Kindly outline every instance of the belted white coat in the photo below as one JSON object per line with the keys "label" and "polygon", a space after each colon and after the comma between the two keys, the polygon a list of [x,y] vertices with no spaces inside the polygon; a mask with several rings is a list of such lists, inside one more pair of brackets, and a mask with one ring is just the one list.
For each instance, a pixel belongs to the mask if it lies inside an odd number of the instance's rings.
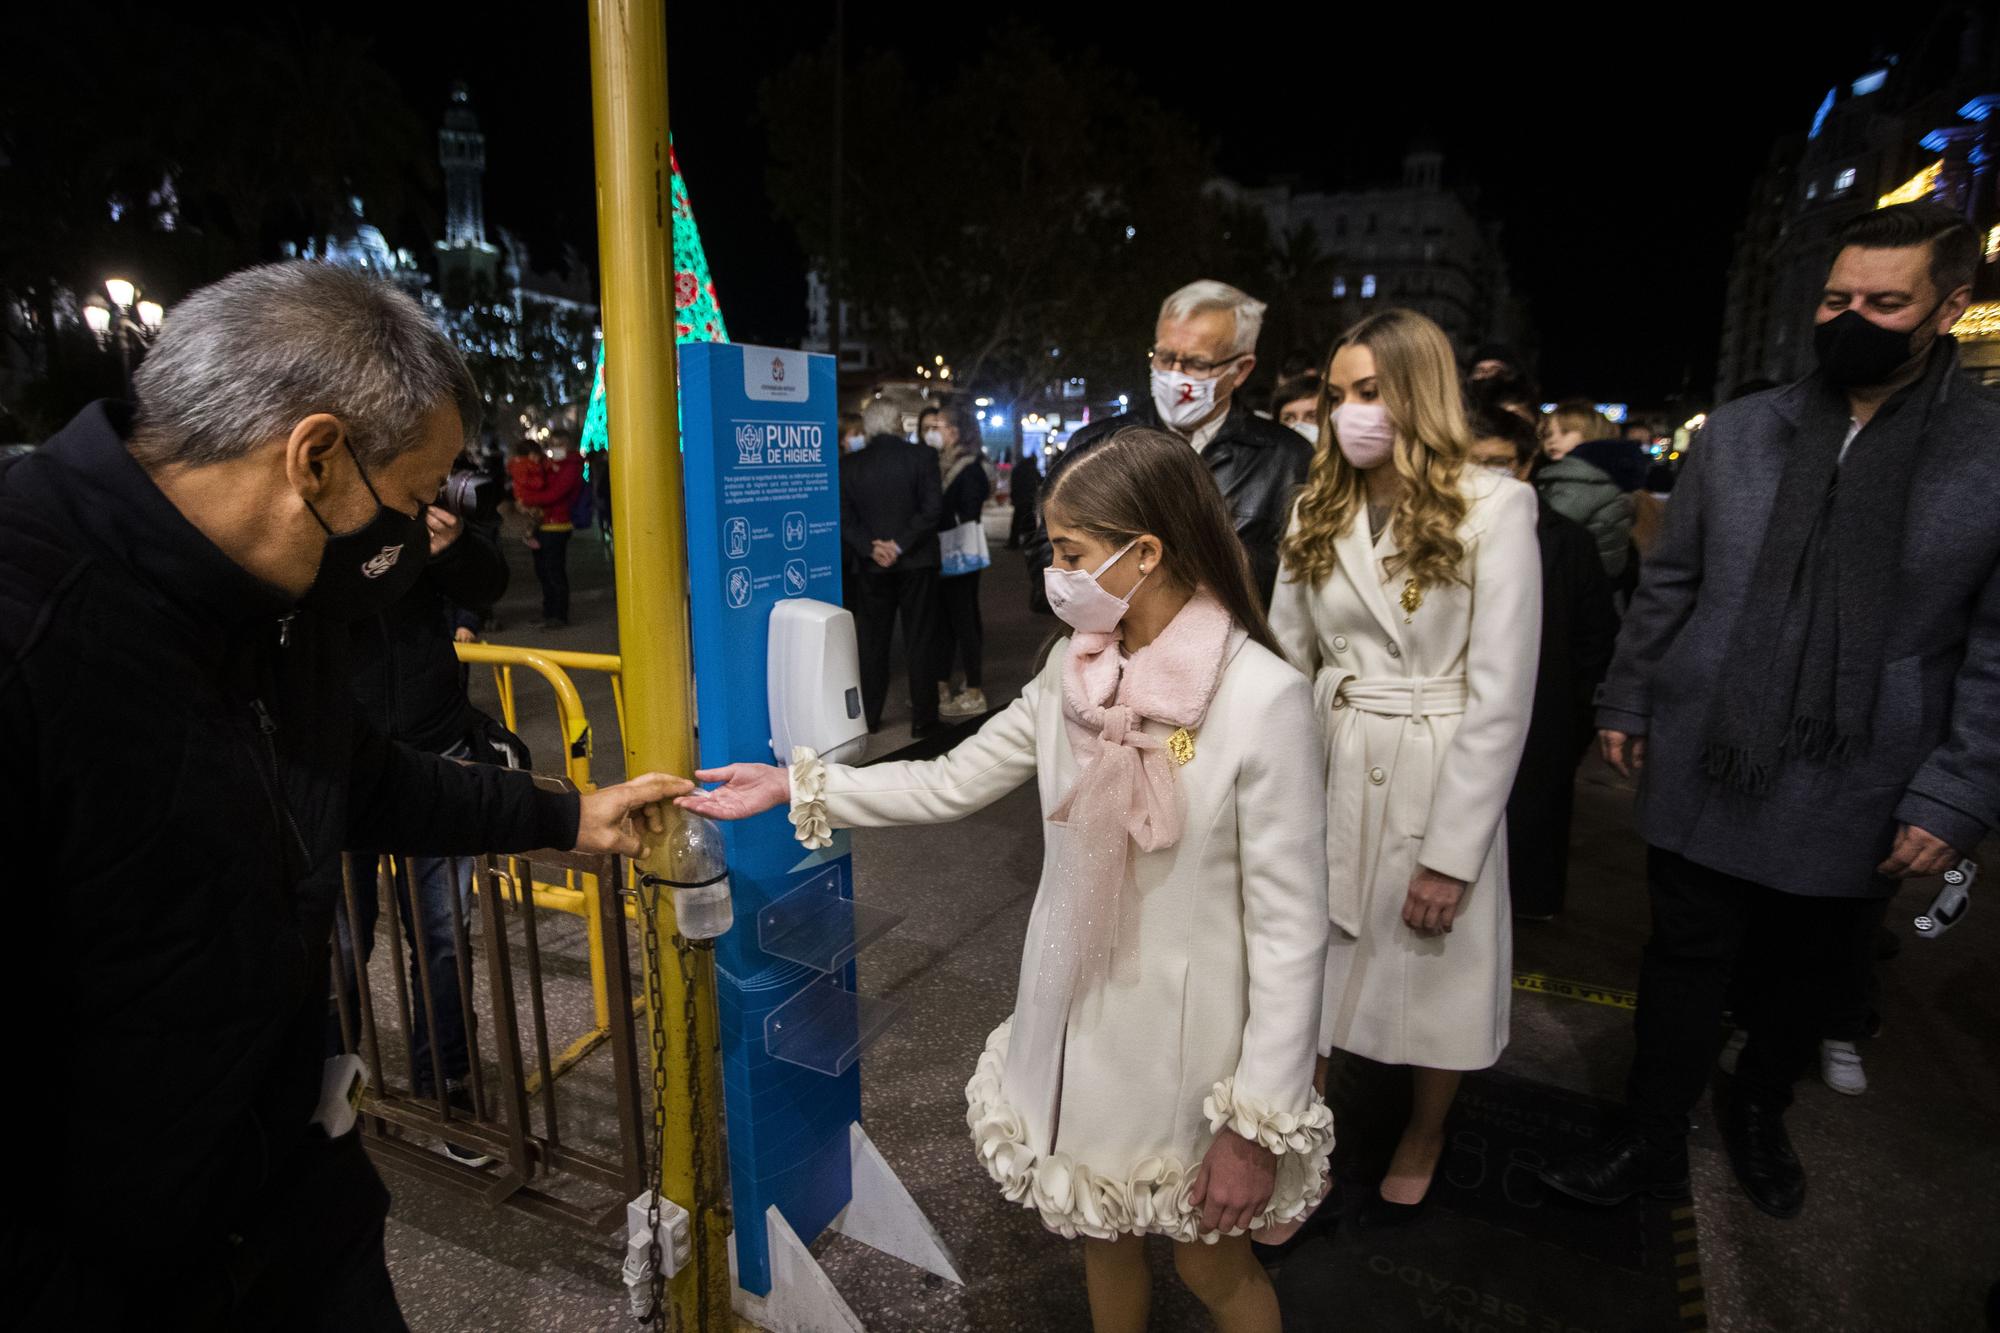
{"label": "belted white coat", "polygon": [[[1050,906],[1046,886],[1060,859],[1065,828],[1045,823],[1044,886],[1029,915],[1014,1014],[993,1032],[966,1089],[969,1127],[982,1162],[1008,1199],[1038,1211],[1045,1226],[1064,1235],[1164,1234],[1182,1241],[1205,1240],[1189,1196],[1197,1166],[1224,1124],[1278,1156],[1276,1190],[1254,1228],[1292,1220],[1320,1195],[1332,1145],[1332,1119],[1311,1086],[1326,938],[1321,741],[1312,724],[1309,684],[1281,658],[1239,634],[1176,785],[1184,832],[1172,848],[1132,852],[1109,973],[1062,1010],[1036,996]],[[815,846],[828,828],[946,823],[973,813],[1034,778],[1046,817],[1078,781],[1078,765],[1064,724],[1061,645],[1016,701],[941,759],[855,768],[826,764],[802,749],[792,764],[792,818],[802,842]],[[1174,729],[1148,720],[1143,729],[1163,742]]]}
{"label": "belted white coat", "polygon": [[[1461,582],[1427,589],[1413,613],[1400,604],[1405,580],[1384,568],[1397,549],[1391,531],[1371,543],[1363,515],[1338,542],[1335,568],[1317,584],[1301,583],[1282,565],[1271,611],[1272,627],[1292,661],[1314,679],[1315,712],[1327,738],[1329,913],[1332,923],[1320,1036],[1321,1051],[1337,1048],[1383,1062],[1466,1071],[1495,1062],[1508,1041],[1512,938],[1503,816],[1525,741],[1538,663],[1541,585],[1535,492],[1522,483],[1467,467],[1462,484],[1472,505],[1459,530],[1466,551]],[[1469,883],[1452,932],[1423,937],[1401,920],[1409,884],[1419,865]]]}

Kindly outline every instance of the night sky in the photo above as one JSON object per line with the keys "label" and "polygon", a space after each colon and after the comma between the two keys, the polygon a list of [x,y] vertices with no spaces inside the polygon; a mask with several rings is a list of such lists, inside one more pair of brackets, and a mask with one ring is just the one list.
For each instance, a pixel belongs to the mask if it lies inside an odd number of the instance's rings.
{"label": "night sky", "polygon": [[[1877,6],[1879,30],[1828,21],[1776,41],[1753,7],[1623,6],[1586,9],[1587,28],[1512,6],[1513,13],[1461,18],[1445,7],[1383,6],[1260,7],[1274,17],[1242,22],[1256,7],[1022,2],[1011,7],[1065,48],[1093,48],[1213,136],[1223,171],[1252,185],[1281,174],[1320,188],[1393,180],[1410,141],[1427,137],[1445,151],[1448,178],[1478,185],[1486,211],[1503,223],[1516,286],[1532,303],[1547,391],[1657,404],[1689,383],[1698,394],[1711,379],[1727,263],[1751,183],[1777,133],[1804,129],[1824,89],[1910,42],[1930,19],[1931,5]],[[396,8],[398,31],[378,36],[377,52],[427,120],[441,113],[451,80],[468,78],[488,137],[487,215],[549,255],[570,240],[595,260],[586,12],[582,3],[522,5],[513,17],[491,6],[410,2]],[[672,126],[726,317],[736,339],[794,344],[804,333],[803,258],[767,202],[755,105],[758,80],[832,32],[832,4],[669,4]],[[891,47],[947,68],[957,53],[977,49],[985,25],[964,6],[849,0],[848,48]],[[911,154],[912,187],[927,170],[921,151]]]}

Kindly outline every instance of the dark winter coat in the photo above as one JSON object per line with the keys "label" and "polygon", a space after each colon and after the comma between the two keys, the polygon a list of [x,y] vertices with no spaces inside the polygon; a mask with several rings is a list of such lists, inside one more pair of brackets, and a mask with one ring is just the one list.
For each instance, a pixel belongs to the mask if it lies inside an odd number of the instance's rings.
{"label": "dark winter coat", "polygon": [[1624,574],[1631,552],[1635,510],[1631,497],[1606,470],[1578,456],[1580,448],[1561,459],[1545,461],[1535,472],[1533,482],[1540,494],[1556,512],[1585,527],[1594,538],[1605,573],[1615,581]]}
{"label": "dark winter coat", "polygon": [[[1702,756],[1710,709],[1735,624],[1741,616],[1776,616],[1782,609],[1746,603],[1785,457],[1814,384],[1810,379],[1718,407],[1689,451],[1666,513],[1665,527],[1625,619],[1613,665],[1599,694],[1598,725],[1649,739],[1638,807],[1640,832],[1653,844],[1716,870],[1795,894],[1862,897],[1887,895],[1895,886],[1875,876],[1901,822],[1919,827],[1968,854],[2000,819],[2000,523],[2000,399],[1958,374],[1955,366],[1935,388],[1907,498],[1899,580],[1864,753],[1826,767],[1783,758],[1766,794],[1752,798],[1725,789],[1706,774]],[[1870,447],[1866,429],[1851,448]]]}
{"label": "dark winter coat", "polygon": [[[871,437],[864,447],[840,459],[841,537],[862,576],[939,567],[941,559],[937,533],[944,505],[936,451],[893,434]],[[873,561],[872,543],[877,540],[895,540],[903,553],[887,571]]]}
{"label": "dark winter coat", "polygon": [[[1295,431],[1257,415],[1238,398],[1234,399],[1221,427],[1201,455],[1234,516],[1236,531],[1250,558],[1254,582],[1268,607],[1278,570],[1278,546],[1284,534],[1295,492],[1305,483],[1314,451]],[[1045,485],[1052,487],[1070,462],[1122,427],[1134,425],[1163,429],[1150,400],[1137,410],[1080,428],[1050,467]],[[1048,610],[1043,591],[1043,572],[1053,561],[1045,526],[1038,522],[1033,540],[1026,549],[1032,606],[1039,611]]]}
{"label": "dark winter coat", "polygon": [[[232,1284],[274,1261],[277,1229],[307,1217],[337,1238],[342,1226],[378,1225],[386,1195],[348,1139],[332,1147],[308,1123],[317,1101],[326,1025],[331,900],[301,887],[349,845],[449,855],[574,843],[577,797],[538,788],[527,774],[447,762],[391,743],[356,717],[345,629],[305,611],[223,555],[159,490],[126,450],[127,410],[97,403],[36,453],[0,471],[0,829],[15,884],[34,887],[4,984],[16,1052],[31,1053],[38,1104],[33,1148],[17,1155],[1,1249],[10,1311],[28,1327],[99,1327],[159,1317],[183,1327],[224,1327]],[[122,1219],[123,1241],[106,1236],[107,1219]],[[329,1152],[352,1168],[329,1173]]]}
{"label": "dark winter coat", "polygon": [[938,527],[941,534],[964,523],[982,520],[985,502],[992,492],[991,481],[982,465],[984,460],[975,456],[943,490],[943,516]]}
{"label": "dark winter coat", "polygon": [[465,675],[452,645],[460,608],[490,608],[507,589],[508,569],[494,533],[468,521],[457,540],[429,560],[417,585],[389,610],[349,627],[355,671],[353,690],[366,720],[385,735],[429,753],[440,753],[467,737],[475,716],[466,693]]}
{"label": "dark winter coat", "polygon": [[1541,917],[1561,909],[1566,884],[1571,813],[1576,769],[1594,734],[1593,697],[1609,664],[1618,629],[1611,588],[1588,530],[1559,514],[1542,497],[1538,522],[1543,584],[1540,654],[1528,736],[1506,814],[1513,910]]}

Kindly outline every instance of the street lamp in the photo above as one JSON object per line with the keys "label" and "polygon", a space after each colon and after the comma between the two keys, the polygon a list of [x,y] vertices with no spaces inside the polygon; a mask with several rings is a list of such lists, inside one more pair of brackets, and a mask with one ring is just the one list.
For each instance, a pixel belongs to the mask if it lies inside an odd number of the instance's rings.
{"label": "street lamp", "polygon": [[160,330],[164,316],[163,307],[157,302],[139,299],[139,288],[128,279],[113,277],[104,280],[104,289],[110,301],[110,308],[92,301],[84,306],[83,315],[86,325],[101,343],[114,338],[118,346],[126,396],[131,396],[132,341],[135,337],[143,348]]}

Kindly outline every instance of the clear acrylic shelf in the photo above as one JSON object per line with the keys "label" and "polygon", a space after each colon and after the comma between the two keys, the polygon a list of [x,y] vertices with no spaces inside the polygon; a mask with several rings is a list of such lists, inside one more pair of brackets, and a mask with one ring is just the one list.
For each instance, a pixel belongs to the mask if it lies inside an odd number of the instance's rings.
{"label": "clear acrylic shelf", "polygon": [[903,914],[861,904],[842,896],[839,867],[834,867],[761,910],[758,916],[759,946],[763,952],[823,972],[835,972],[854,959],[859,952],[904,921]]}
{"label": "clear acrylic shelf", "polygon": [[830,972],[809,983],[798,994],[768,1014],[765,1020],[765,1047],[771,1056],[833,1077],[845,1073],[901,1012],[902,1006],[894,1001],[864,996],[842,989],[837,975]]}

